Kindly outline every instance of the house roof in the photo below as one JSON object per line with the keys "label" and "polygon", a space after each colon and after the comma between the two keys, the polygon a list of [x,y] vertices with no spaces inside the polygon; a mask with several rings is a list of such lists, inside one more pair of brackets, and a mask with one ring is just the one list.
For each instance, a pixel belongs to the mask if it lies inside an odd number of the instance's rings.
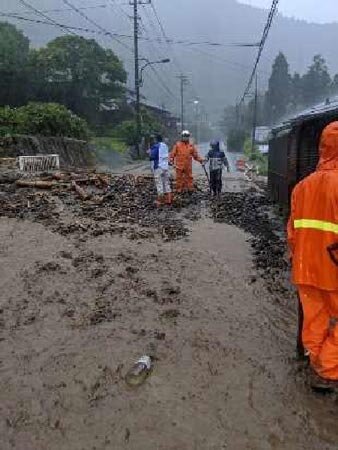
{"label": "house roof", "polygon": [[338,114],[338,97],[336,97],[327,102],[318,104],[310,108],[308,108],[291,117],[284,121],[280,124],[273,128],[273,133],[292,128],[294,126],[302,122],[309,121],[321,116]]}

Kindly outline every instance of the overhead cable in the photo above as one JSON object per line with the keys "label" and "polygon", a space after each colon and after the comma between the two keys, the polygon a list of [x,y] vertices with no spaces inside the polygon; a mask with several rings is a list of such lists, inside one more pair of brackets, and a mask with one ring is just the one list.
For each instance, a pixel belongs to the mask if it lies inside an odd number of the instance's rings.
{"label": "overhead cable", "polygon": [[58,22],[54,22],[52,23],[46,20],[34,19],[29,18],[15,14],[0,13],[0,17],[6,17],[33,23],[55,26],[61,28],[65,30],[82,32],[100,35],[103,36],[112,35],[123,38],[124,37],[130,38],[130,36],[116,33],[106,32],[101,32],[90,28],[84,27],[78,27],[62,24]]}
{"label": "overhead cable", "polygon": [[[53,13],[66,12],[71,10],[71,8],[57,8],[53,9],[41,10],[40,12],[45,14],[48,13]],[[106,4],[98,4],[100,5],[96,5],[81,7],[78,9],[85,10],[94,9],[107,8],[108,5]],[[22,13],[15,11],[9,11],[8,14],[16,15],[20,15]],[[30,12],[27,12],[27,14],[36,14],[35,10]]]}
{"label": "overhead cable", "polygon": [[[25,7],[32,11],[39,16],[47,20],[49,23],[54,25],[62,29],[62,31],[63,31],[67,28],[59,25],[55,20],[51,18],[46,14],[36,8],[29,3],[28,1],[24,0],[19,0],[20,3]],[[71,34],[76,35],[71,29],[68,29],[68,30]]]}
{"label": "overhead cable", "polygon": [[262,37],[260,42],[257,56],[248,82],[240,101],[240,105],[244,101],[250,90],[257,71],[257,70],[265,45],[267,39],[271,28],[274,17],[277,11],[279,0],[273,0],[269,14],[263,32]]}
{"label": "overhead cable", "polygon": [[110,37],[115,41],[119,43],[122,46],[126,48],[131,51],[133,50],[127,45],[123,42],[117,38],[115,34],[110,32],[95,21],[77,7],[69,0],[62,0],[64,4],[68,6],[83,18],[89,23],[93,25],[100,31]]}

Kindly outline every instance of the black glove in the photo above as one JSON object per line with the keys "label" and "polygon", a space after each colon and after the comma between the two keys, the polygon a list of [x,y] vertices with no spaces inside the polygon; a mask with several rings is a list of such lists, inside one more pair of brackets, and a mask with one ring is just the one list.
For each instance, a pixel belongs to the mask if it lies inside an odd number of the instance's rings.
{"label": "black glove", "polygon": [[337,242],[327,247],[327,250],[331,259],[336,266],[338,266],[338,242]]}

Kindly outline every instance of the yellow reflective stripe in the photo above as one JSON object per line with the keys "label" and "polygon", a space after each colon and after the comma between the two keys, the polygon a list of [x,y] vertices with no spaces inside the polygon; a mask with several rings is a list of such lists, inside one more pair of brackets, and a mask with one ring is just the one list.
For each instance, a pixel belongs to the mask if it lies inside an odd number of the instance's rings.
{"label": "yellow reflective stripe", "polygon": [[318,220],[304,219],[299,219],[294,221],[294,228],[297,229],[314,229],[322,231],[332,232],[338,234],[338,224]]}

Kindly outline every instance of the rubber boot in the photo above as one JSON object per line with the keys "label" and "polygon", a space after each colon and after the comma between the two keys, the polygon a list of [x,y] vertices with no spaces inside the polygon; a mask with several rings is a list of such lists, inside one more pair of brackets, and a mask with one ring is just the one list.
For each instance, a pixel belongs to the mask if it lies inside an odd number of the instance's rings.
{"label": "rubber boot", "polygon": [[155,202],[155,206],[159,208],[164,204],[164,197],[162,196],[158,196]]}
{"label": "rubber boot", "polygon": [[173,195],[170,191],[170,193],[165,194],[165,204],[168,205],[172,205],[173,201]]}
{"label": "rubber boot", "polygon": [[338,381],[328,380],[321,378],[311,367],[310,372],[310,385],[313,391],[324,394],[327,393],[329,394],[338,392]]}

